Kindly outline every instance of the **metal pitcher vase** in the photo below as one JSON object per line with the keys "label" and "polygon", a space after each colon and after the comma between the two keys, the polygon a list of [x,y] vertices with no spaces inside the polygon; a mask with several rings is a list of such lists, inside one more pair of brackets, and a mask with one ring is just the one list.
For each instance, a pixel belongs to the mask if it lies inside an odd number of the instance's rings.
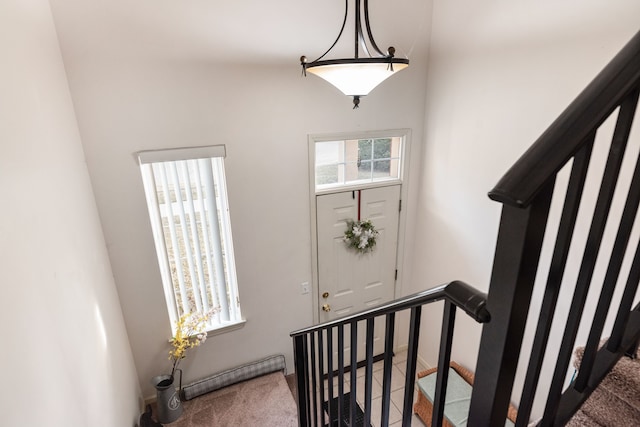
{"label": "metal pitcher vase", "polygon": [[161,375],[154,377],[151,381],[157,392],[157,420],[161,423],[171,423],[178,419],[183,414],[183,409],[179,395],[174,386],[174,378],[169,375]]}

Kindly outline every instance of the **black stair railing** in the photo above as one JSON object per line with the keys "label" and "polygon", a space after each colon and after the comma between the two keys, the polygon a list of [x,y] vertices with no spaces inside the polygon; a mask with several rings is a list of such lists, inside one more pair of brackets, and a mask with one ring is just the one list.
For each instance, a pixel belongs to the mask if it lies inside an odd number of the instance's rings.
{"label": "black stair railing", "polygon": [[[640,278],[640,245],[630,239],[640,200],[640,162],[637,158],[619,223],[613,225],[610,213],[635,115],[640,87],[640,31],[514,165],[489,194],[490,198],[503,204],[502,213],[487,303],[492,320],[483,327],[468,425],[479,426],[503,426],[511,398],[519,402],[517,427],[529,424],[544,358],[548,357],[550,332],[556,313],[556,307],[568,266],[568,259],[579,212],[597,133],[607,118],[616,121],[581,260],[571,264],[576,276],[571,303],[559,349],[550,359],[555,361],[550,387],[539,395],[546,397],[540,426],[564,425],[578,409],[613,366],[626,353],[635,353],[640,335],[640,308],[632,306]],[[564,167],[571,168],[556,236],[539,313],[533,313],[535,334],[520,398],[512,396],[512,391],[547,224],[557,175]],[[564,385],[579,329],[586,322],[589,329],[585,352],[577,375],[566,389]],[[610,256],[600,252],[605,228],[617,229]],[[593,317],[584,318],[585,306],[590,289],[600,293]],[[628,246],[636,247],[628,277],[620,279],[621,268]],[[605,322],[610,311],[616,315],[609,340],[601,347]],[[603,281],[594,277],[598,256],[607,262]],[[611,306],[618,281],[624,283],[623,295],[616,308]]]}
{"label": "black stair railing", "polygon": [[[473,319],[480,323],[489,321],[489,314],[485,308],[485,295],[462,282],[456,281],[385,304],[378,307],[315,326],[293,332],[294,358],[297,381],[297,391],[299,426],[371,426],[372,401],[374,325],[377,318],[385,318],[381,410],[380,426],[386,427],[389,423],[394,334],[396,314],[406,310],[410,311],[409,329],[402,421],[404,427],[411,426],[413,392],[415,383],[422,306],[438,301],[444,301],[443,317],[432,425],[438,427],[442,425],[446,385],[450,359],[456,309],[460,308]],[[365,368],[362,410],[356,402],[357,388],[356,368],[361,357]],[[365,342],[365,354],[358,355],[358,322],[366,323]],[[345,336],[348,332],[350,347],[348,354],[349,360],[344,361]],[[345,392],[345,378],[349,378],[350,390]],[[337,344],[337,356],[334,357],[334,337]]]}

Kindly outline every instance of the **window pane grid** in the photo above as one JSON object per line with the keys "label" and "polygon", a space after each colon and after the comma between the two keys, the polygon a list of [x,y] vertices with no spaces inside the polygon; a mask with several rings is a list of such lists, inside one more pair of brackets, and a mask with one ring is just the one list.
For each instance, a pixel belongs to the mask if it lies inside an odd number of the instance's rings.
{"label": "window pane grid", "polygon": [[386,138],[377,138],[316,142],[316,156],[315,171],[317,188],[326,188],[346,185],[400,179],[401,146],[402,142],[402,137],[388,137]]}
{"label": "window pane grid", "polygon": [[204,159],[165,161],[141,165],[161,269],[165,270],[162,275],[172,324],[183,314],[194,312],[206,312],[214,308],[215,312],[210,321],[210,329],[241,321],[241,316],[237,291],[235,270],[222,157]]}

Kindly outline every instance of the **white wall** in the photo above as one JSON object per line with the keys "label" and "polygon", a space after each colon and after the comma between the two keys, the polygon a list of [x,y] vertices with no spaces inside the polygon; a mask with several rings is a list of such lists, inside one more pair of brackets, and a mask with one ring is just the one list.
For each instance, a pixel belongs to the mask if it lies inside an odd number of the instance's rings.
{"label": "white wall", "polygon": [[[496,0],[482,2],[435,0],[433,11],[433,24],[428,73],[425,145],[417,219],[415,258],[423,261],[414,265],[412,278],[416,290],[423,282],[440,283],[459,278],[481,289],[487,290],[501,206],[487,199],[486,194],[508,168],[560,113],[639,28],[640,3],[633,1],[566,1],[516,2]],[[475,364],[480,328],[465,320],[456,325],[457,331],[452,357],[472,369]],[[432,343],[440,332],[423,335],[423,357],[435,365],[435,347]]]}
{"label": "white wall", "polygon": [[89,179],[49,4],[46,0],[6,0],[0,3],[0,52],[2,59],[0,70],[0,197],[2,204],[0,215],[0,264],[2,272],[0,323],[2,327],[2,350],[0,354],[3,382],[0,392],[1,423],[8,426],[29,425],[74,426],[134,426],[139,414],[139,385]]}
{"label": "white wall", "polygon": [[352,110],[351,100],[315,76],[303,78],[295,59],[280,67],[152,60],[147,58],[120,60],[105,58],[65,58],[85,151],[108,248],[144,396],[153,395],[149,379],[170,369],[167,353],[170,329],[139,170],[133,156],[138,150],[212,144],[227,144],[226,170],[241,304],[247,322],[243,329],[212,337],[202,346],[192,351],[184,362],[186,382],[275,353],[285,354],[289,371],[293,371],[290,332],[313,323],[311,295],[300,295],[300,282],[311,280],[310,227],[307,134],[411,127],[414,133],[412,169],[417,174],[424,113],[426,54],[415,49],[411,67],[389,80],[362,100],[360,110]]}
{"label": "white wall", "polygon": [[[498,178],[636,31],[640,5],[633,1],[545,1],[522,5],[509,2],[435,1],[428,85],[425,51],[414,50],[411,67],[364,98],[359,111],[351,111],[348,99],[317,78],[301,79],[295,61],[281,67],[267,66],[257,71],[238,65],[153,59],[80,56],[64,58],[111,265],[105,255],[56,39],[47,3],[34,1],[25,4],[3,2],[1,7],[0,50],[5,57],[0,73],[0,114],[2,198],[13,208],[1,213],[2,253],[6,283],[21,283],[7,288],[1,316],[5,325],[19,325],[6,338],[27,351],[2,353],[2,365],[10,367],[2,402],[16,402],[8,416],[21,416],[31,402],[16,400],[14,396],[40,397],[48,424],[86,425],[93,414],[100,413],[106,425],[129,425],[136,414],[138,387],[118,303],[118,294],[144,396],[153,394],[148,379],[169,369],[167,357],[169,328],[139,174],[133,153],[144,149],[224,143],[228,148],[227,170],[241,298],[247,325],[241,330],[211,338],[184,361],[187,381],[273,353],[284,353],[291,370],[290,331],[312,323],[311,296],[299,294],[299,283],[310,279],[307,134],[404,127],[413,129],[408,231],[405,266],[412,265],[401,293],[406,294],[458,278],[482,289],[487,289],[500,207],[485,197]],[[473,368],[480,329],[463,319],[458,325],[453,358]],[[423,327],[422,357],[435,364],[432,340],[437,333]],[[23,309],[22,300],[35,301],[32,311]],[[35,207],[49,206],[44,217]],[[435,312],[427,311],[424,326]],[[72,395],[74,405],[64,406]],[[46,384],[35,383],[46,375]],[[117,287],[112,286],[111,267]]]}

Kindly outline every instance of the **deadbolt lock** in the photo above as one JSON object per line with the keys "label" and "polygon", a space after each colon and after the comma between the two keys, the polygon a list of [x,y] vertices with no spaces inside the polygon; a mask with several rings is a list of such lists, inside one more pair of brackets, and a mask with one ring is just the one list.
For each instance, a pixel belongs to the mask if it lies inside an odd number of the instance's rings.
{"label": "deadbolt lock", "polygon": [[322,295],[323,298],[326,299],[329,297],[329,292],[324,292]]}
{"label": "deadbolt lock", "polygon": [[325,304],[322,306],[322,310],[326,312],[330,312],[331,310],[331,308],[329,304]]}

